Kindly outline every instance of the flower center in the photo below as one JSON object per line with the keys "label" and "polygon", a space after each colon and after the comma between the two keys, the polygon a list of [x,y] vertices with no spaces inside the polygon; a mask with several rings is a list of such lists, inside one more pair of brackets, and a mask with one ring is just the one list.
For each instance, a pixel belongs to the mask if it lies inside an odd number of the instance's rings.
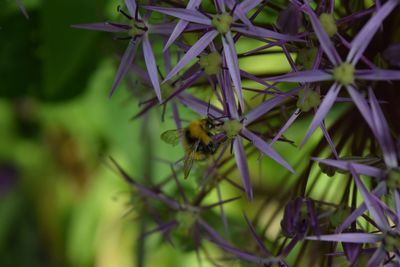
{"label": "flower center", "polygon": [[331,37],[335,35],[337,31],[337,27],[334,19],[332,15],[327,13],[322,13],[319,18],[321,24],[328,36]]}
{"label": "flower center", "polygon": [[237,136],[242,128],[242,124],[239,121],[235,120],[231,120],[224,122],[224,123],[222,127],[228,138],[231,139]]}
{"label": "flower center", "polygon": [[212,20],[212,24],[216,29],[219,33],[223,34],[227,33],[230,29],[231,24],[233,20],[232,16],[229,13],[225,12],[221,14],[214,15]]}
{"label": "flower center", "polygon": [[354,81],[354,72],[355,70],[353,65],[345,62],[337,66],[333,69],[333,79],[345,86],[352,84]]}
{"label": "flower center", "polygon": [[216,52],[209,53],[211,54],[201,56],[199,60],[199,63],[202,69],[204,69],[205,73],[209,75],[216,75],[221,67],[222,59],[221,55],[217,52]]}
{"label": "flower center", "polygon": [[138,37],[142,36],[146,33],[148,29],[144,22],[134,21],[130,24],[131,28],[128,32],[128,35],[132,37]]}
{"label": "flower center", "polygon": [[165,99],[169,97],[173,92],[174,91],[174,87],[172,86],[167,82],[168,83],[162,83],[160,86],[162,98]]}
{"label": "flower center", "polygon": [[298,97],[297,106],[301,111],[306,112],[313,108],[317,107],[320,103],[320,97],[319,93],[312,90],[301,90],[300,92],[299,90]]}

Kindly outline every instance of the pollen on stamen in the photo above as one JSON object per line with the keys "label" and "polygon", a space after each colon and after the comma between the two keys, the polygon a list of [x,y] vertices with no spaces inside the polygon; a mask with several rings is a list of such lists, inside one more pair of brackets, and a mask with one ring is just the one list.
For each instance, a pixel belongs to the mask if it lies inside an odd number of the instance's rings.
{"label": "pollen on stamen", "polygon": [[311,90],[307,90],[307,91],[304,90],[300,90],[298,94],[298,97],[297,106],[301,111],[306,112],[307,112],[313,108],[318,107],[320,103],[321,102],[319,93],[315,91]]}
{"label": "pollen on stamen", "polygon": [[353,65],[345,62],[335,67],[332,74],[334,80],[345,86],[352,84],[354,81],[354,74],[355,70]]}
{"label": "pollen on stamen", "polygon": [[128,35],[132,37],[141,36],[145,34],[147,30],[147,27],[143,24],[145,23],[139,23],[135,21],[131,24],[131,28],[128,32]]}
{"label": "pollen on stamen", "polygon": [[212,24],[219,33],[223,34],[227,33],[230,29],[231,23],[233,22],[233,18],[229,13],[225,12],[221,14],[214,15],[212,20]]}
{"label": "pollen on stamen", "polygon": [[328,35],[330,37],[334,36],[337,32],[337,28],[336,23],[334,19],[332,14],[324,13],[322,13],[319,18],[321,24],[325,31]]}
{"label": "pollen on stamen", "polygon": [[222,58],[220,54],[217,52],[216,52],[209,53],[211,54],[201,56],[199,60],[199,65],[200,65],[203,70],[204,68],[205,73],[209,75],[216,75],[219,71],[221,67],[222,62]]}
{"label": "pollen on stamen", "polygon": [[160,86],[162,98],[165,99],[169,97],[174,91],[175,90],[173,86],[170,83],[166,82],[167,83],[162,83]]}
{"label": "pollen on stamen", "polygon": [[222,127],[228,138],[231,139],[237,136],[242,128],[243,127],[241,123],[237,120],[229,120],[225,122],[224,121],[223,127]]}

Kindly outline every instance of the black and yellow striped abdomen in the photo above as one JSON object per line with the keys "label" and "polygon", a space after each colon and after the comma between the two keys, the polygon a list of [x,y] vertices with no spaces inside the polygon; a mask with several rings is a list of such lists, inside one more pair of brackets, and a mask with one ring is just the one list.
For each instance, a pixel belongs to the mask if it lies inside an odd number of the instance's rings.
{"label": "black and yellow striped abdomen", "polygon": [[218,147],[214,143],[212,139],[212,132],[207,131],[206,124],[206,120],[197,120],[191,122],[185,130],[184,146],[186,153],[193,153],[193,159],[198,160],[204,160],[210,155],[215,153]]}

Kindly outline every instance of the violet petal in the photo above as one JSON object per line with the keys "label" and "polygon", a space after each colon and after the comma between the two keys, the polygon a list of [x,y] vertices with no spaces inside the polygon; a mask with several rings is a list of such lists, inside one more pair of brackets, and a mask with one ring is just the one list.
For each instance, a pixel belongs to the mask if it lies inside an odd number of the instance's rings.
{"label": "violet petal", "polygon": [[148,10],[156,11],[161,13],[164,14],[179,18],[187,21],[205,25],[207,25],[211,26],[211,20],[207,17],[198,11],[197,10],[193,10],[181,8],[168,8],[164,7],[148,6],[143,7]]}
{"label": "violet petal", "polygon": [[242,94],[242,90],[240,73],[237,55],[236,53],[235,46],[232,36],[230,32],[228,32],[222,36],[223,49],[228,69],[234,85],[236,94],[242,111],[246,110],[245,109],[244,102]]}
{"label": "violet petal", "polygon": [[[180,20],[175,27],[173,31],[170,35],[168,40],[164,47],[163,51],[166,51],[170,46],[170,45],[174,43],[174,42],[180,35],[184,30],[188,24],[189,22],[185,20]],[[186,9],[194,9],[198,8],[201,3],[201,0],[190,0],[188,4],[187,5]]]}
{"label": "violet petal", "polygon": [[[120,24],[116,23],[113,25],[114,23],[102,22],[100,23],[95,23],[79,24],[71,25],[71,27],[75,28],[91,30],[109,32],[127,32],[129,28],[129,26],[124,24]],[[120,25],[121,27],[116,26],[116,25]]]}
{"label": "violet petal", "polygon": [[159,82],[158,77],[158,72],[155,59],[151,45],[147,33],[143,38],[143,54],[147,68],[150,79],[156,94],[159,101],[160,102],[162,102],[161,91]]}
{"label": "violet petal", "polygon": [[351,48],[347,56],[346,61],[352,63],[350,64],[356,65],[360,58],[363,54],[372,39],[377,31],[382,25],[383,20],[389,15],[399,2],[398,0],[388,0],[378,11],[364,26],[351,43]]}
{"label": "violet petal", "polygon": [[137,5],[135,0],[125,0],[125,4],[128,10],[130,15],[134,18],[137,11]]}
{"label": "violet petal", "polygon": [[335,65],[339,65],[342,61],[339,55],[333,45],[329,37],[325,31],[316,15],[309,5],[310,4],[306,1],[307,4],[305,5],[307,9],[307,13],[311,21],[311,23],[320,43],[323,50],[331,62]]}
{"label": "violet petal", "polygon": [[359,70],[355,72],[356,79],[361,80],[370,80],[377,81],[375,80],[383,81],[396,80],[400,80],[400,71],[398,70],[390,70],[375,69],[371,70]]}
{"label": "violet petal", "polygon": [[352,174],[358,189],[362,195],[365,203],[368,209],[375,221],[378,226],[379,226],[380,230],[384,231],[389,230],[390,227],[385,216],[382,211],[382,210],[379,205],[370,195],[370,194],[365,186],[359,177],[351,163],[349,163],[349,168]]}
{"label": "violet petal", "polygon": [[382,235],[373,234],[365,233],[340,233],[338,234],[314,236],[311,236],[307,237],[304,239],[310,240],[327,241],[336,242],[357,243],[374,243],[379,241],[382,240]]}
{"label": "violet petal", "polygon": [[390,133],[390,129],[385,118],[377,100],[371,88],[369,88],[369,96],[371,108],[372,120],[375,129],[374,132],[379,143],[380,143],[383,154],[384,159],[387,166],[392,168],[397,166],[396,148]]}
{"label": "violet petal", "polygon": [[211,116],[217,118],[221,117],[225,114],[222,111],[212,105],[210,105],[207,103],[201,100],[190,95],[189,95],[183,94],[185,95],[179,95],[179,99],[181,103],[187,106],[199,114],[204,117]]}
{"label": "violet petal", "polygon": [[242,142],[241,136],[237,136],[234,141],[233,143],[233,147],[237,166],[241,176],[243,186],[247,195],[248,199],[251,200],[253,199],[253,194],[251,184],[251,180],[248,167],[246,155]]}
{"label": "violet petal", "polygon": [[327,73],[326,71],[320,70],[308,70],[310,71],[305,71],[291,72],[283,75],[272,77],[268,77],[265,79],[269,81],[282,82],[297,82],[301,83],[310,82],[324,81],[333,80],[332,74]]}
{"label": "violet petal", "polygon": [[295,36],[282,34],[277,32],[262,28],[260,27],[254,26],[250,28],[244,27],[232,27],[232,31],[235,31],[247,36],[260,37],[265,38],[269,38],[278,40],[293,41],[301,41],[301,39],[300,38]]}
{"label": "violet petal", "polygon": [[188,64],[191,60],[200,54],[213,40],[218,34],[217,30],[213,30],[206,33],[189,49],[177,64],[166,77],[164,81],[164,82],[169,80]]}
{"label": "violet petal", "polygon": [[[245,122],[244,120],[245,125],[249,125],[250,124],[259,118],[278,105],[288,98],[288,96],[286,95],[278,95],[274,97],[265,101],[254,108],[245,115]],[[295,89],[290,92],[291,94],[295,94],[298,90],[298,89],[299,88]]]}
{"label": "violet petal", "polygon": [[325,96],[313,119],[305,136],[300,146],[304,145],[311,135],[320,124],[325,118],[328,113],[330,109],[333,105],[340,90],[342,86],[339,84],[335,82],[331,87],[328,92]]}
{"label": "violet petal", "polygon": [[256,147],[263,153],[265,154],[284,167],[290,171],[290,172],[295,173],[295,172],[291,166],[272,148],[272,146],[267,143],[261,138],[255,134],[245,128],[241,130],[242,135],[250,140],[253,144]]}
{"label": "violet petal", "polygon": [[136,54],[137,48],[140,41],[141,40],[135,40],[131,39],[129,42],[127,49],[125,51],[118,69],[117,72],[116,76],[113,82],[111,90],[109,94],[111,96],[112,96],[118,86],[120,82],[124,77],[128,71],[133,60]]}
{"label": "violet petal", "polygon": [[376,249],[376,250],[372,256],[369,260],[366,267],[374,267],[379,266],[382,261],[386,255],[386,254],[385,250],[381,247],[380,247]]}
{"label": "violet petal", "polygon": [[276,135],[271,142],[271,145],[273,145],[283,134],[294,122],[301,113],[300,109],[298,107],[293,113],[292,115],[285,124],[279,131]]}
{"label": "violet petal", "polygon": [[[343,231],[351,225],[356,219],[362,215],[367,208],[365,203],[363,203],[348,216],[347,217],[341,225],[337,228],[336,233],[341,232]],[[386,193],[386,183],[382,182],[378,184],[378,186],[371,193],[379,197]],[[353,166],[354,168],[354,163]]]}
{"label": "violet petal", "polygon": [[244,212],[243,214],[245,219],[248,226],[253,237],[256,241],[258,246],[262,252],[264,254],[267,256],[272,256],[271,252],[266,248],[262,240],[258,235],[256,231],[256,230],[251,222],[248,218]]}

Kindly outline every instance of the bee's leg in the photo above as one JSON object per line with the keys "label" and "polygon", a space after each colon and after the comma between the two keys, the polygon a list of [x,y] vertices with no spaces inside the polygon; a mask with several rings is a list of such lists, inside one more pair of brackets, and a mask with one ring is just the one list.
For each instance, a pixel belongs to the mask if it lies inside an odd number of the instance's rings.
{"label": "bee's leg", "polygon": [[218,148],[217,144],[216,144],[212,141],[207,145],[206,149],[207,147],[207,153],[210,154],[214,154]]}

